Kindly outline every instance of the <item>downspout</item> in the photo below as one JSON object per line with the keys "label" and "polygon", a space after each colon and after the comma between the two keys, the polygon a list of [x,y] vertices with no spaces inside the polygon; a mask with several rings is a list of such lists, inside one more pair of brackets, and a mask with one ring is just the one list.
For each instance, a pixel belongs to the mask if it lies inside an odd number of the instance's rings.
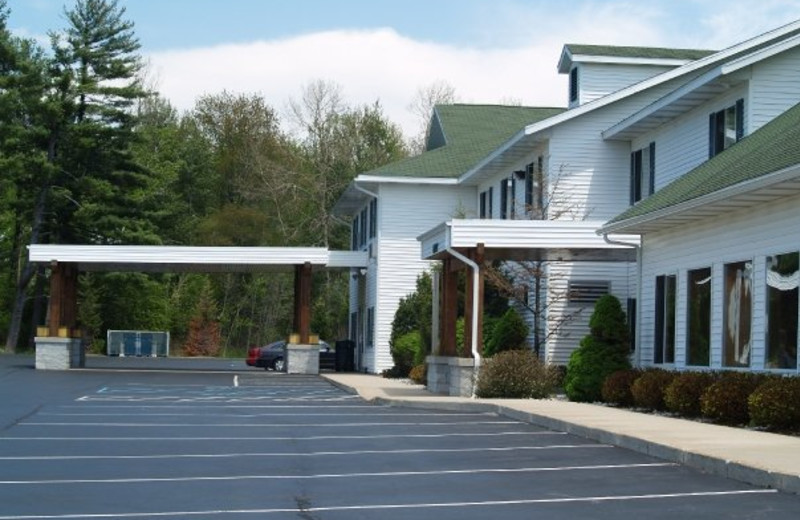
{"label": "downspout", "polygon": [[471,338],[471,351],[473,355],[474,361],[473,386],[472,397],[475,398],[475,389],[477,388],[481,357],[478,348],[477,340],[478,336],[478,314],[480,305],[479,298],[479,282],[480,268],[478,264],[450,247],[445,250],[455,258],[468,265],[473,271],[472,321],[471,326],[472,333]]}
{"label": "downspout", "polygon": [[[642,252],[640,244],[633,243],[615,240],[609,238],[608,233],[602,233],[603,238],[606,243],[613,245],[618,245],[628,247],[633,247],[636,251],[637,277],[636,306],[637,322],[641,317],[642,293]],[[640,340],[641,328],[637,325],[634,339],[635,345],[634,360],[636,368],[641,366],[641,344]]]}

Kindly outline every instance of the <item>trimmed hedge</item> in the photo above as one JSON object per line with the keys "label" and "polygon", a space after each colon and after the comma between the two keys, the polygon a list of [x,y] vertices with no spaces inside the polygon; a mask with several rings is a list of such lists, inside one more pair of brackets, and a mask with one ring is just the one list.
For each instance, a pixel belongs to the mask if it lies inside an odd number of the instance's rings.
{"label": "trimmed hedge", "polygon": [[700,400],[702,416],[718,423],[732,425],[748,424],[750,419],[748,407],[748,399],[751,393],[767,379],[767,375],[745,372],[723,372],[717,381],[707,388]]}
{"label": "trimmed hedge", "polygon": [[661,411],[666,409],[664,398],[665,391],[676,375],[674,372],[658,369],[648,369],[642,373],[640,377],[634,381],[631,387],[631,392],[633,399],[635,405],[642,408]]}
{"label": "trimmed hedge", "polygon": [[627,369],[623,370],[619,370],[613,373],[606,378],[603,384],[601,393],[603,401],[617,406],[626,407],[633,406],[634,402],[631,388],[635,380],[642,376],[642,371],[637,369]]}
{"label": "trimmed hedge", "polygon": [[555,392],[561,381],[559,369],[552,365],[548,365],[540,361],[531,350],[517,350],[503,351],[485,360],[481,367],[476,392],[477,396],[483,398],[547,398]]}
{"label": "trimmed hedge", "polygon": [[664,402],[668,411],[687,417],[697,417],[701,415],[700,398],[707,389],[711,385],[718,380],[719,376],[709,372],[699,372],[690,371],[678,373],[667,387],[664,394]]}
{"label": "trimmed hedge", "polygon": [[800,377],[779,377],[771,378],[759,386],[748,398],[748,411],[753,425],[775,430],[800,430]]}

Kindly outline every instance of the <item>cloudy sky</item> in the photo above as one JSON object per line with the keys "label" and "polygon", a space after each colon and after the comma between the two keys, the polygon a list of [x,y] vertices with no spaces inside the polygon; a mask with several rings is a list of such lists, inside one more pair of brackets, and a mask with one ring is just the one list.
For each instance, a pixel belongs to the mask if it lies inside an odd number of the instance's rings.
{"label": "cloudy sky", "polygon": [[[319,78],[340,84],[347,102],[358,104],[380,101],[389,117],[411,134],[419,125],[409,107],[418,89],[441,80],[453,86],[460,101],[479,103],[518,103],[537,106],[565,106],[567,80],[556,73],[556,65],[563,43],[582,43],[720,49],[800,18],[800,0],[452,0],[119,0],[134,26],[159,91],[181,110],[190,110],[199,95],[224,91],[261,93],[273,107],[282,111],[290,98],[298,98],[304,85]],[[17,34],[46,40],[45,33],[65,27],[63,8],[73,0],[7,0],[11,9],[10,26]]]}

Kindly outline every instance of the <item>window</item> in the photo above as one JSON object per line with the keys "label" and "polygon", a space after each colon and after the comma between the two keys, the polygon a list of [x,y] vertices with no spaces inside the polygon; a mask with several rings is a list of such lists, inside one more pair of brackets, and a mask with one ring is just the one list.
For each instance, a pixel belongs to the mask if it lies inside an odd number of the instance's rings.
{"label": "window", "polygon": [[487,217],[487,208],[488,210],[487,201],[487,195],[489,194],[485,191],[480,193],[479,198],[479,218],[483,219]]}
{"label": "window", "polygon": [[367,208],[364,208],[361,213],[360,216],[359,231],[360,229],[359,238],[359,248],[360,248],[366,245],[368,228],[367,230],[367,221],[368,217],[367,212]]}
{"label": "window", "polygon": [[610,292],[610,283],[607,281],[570,281],[568,285],[568,302],[571,304],[594,304],[603,296]]}
{"label": "window", "polygon": [[655,175],[655,143],[653,142],[647,147],[636,151],[631,154],[630,189],[630,204],[632,205],[646,197],[654,193]]}
{"label": "window", "polygon": [[717,112],[711,113],[709,117],[709,158],[713,157],[723,151],[743,137],[744,129],[744,99],[739,99],[735,104]]}
{"label": "window", "polygon": [[504,179],[500,181],[500,219],[508,219],[509,210],[508,189],[509,179]]}
{"label": "window", "polygon": [[688,330],[687,341],[687,364],[691,366],[709,366],[710,360],[710,335],[711,269],[706,268],[687,271]]}
{"label": "window", "polygon": [[750,365],[752,307],[752,262],[738,262],[724,265],[724,296],[723,319],[724,326],[723,341],[723,365],[727,367],[746,367]]}
{"label": "window", "polygon": [[369,307],[367,310],[367,319],[366,342],[366,348],[373,348],[374,344],[374,319],[375,311],[374,307]]}
{"label": "window", "polygon": [[569,80],[569,103],[577,102],[578,98],[578,71],[577,66],[570,71]]}
{"label": "window", "polygon": [[359,242],[360,232],[359,225],[360,221],[358,216],[353,218],[352,225],[351,248],[354,251],[358,250],[359,246]]}
{"label": "window", "polygon": [[676,276],[672,275],[656,276],[655,326],[654,351],[654,363],[658,364],[667,363],[674,363],[675,333]]}
{"label": "window", "polygon": [[797,369],[798,328],[798,284],[800,280],[800,253],[795,252],[767,257],[766,285],[767,289],[767,313],[766,368]]}
{"label": "window", "polygon": [[542,158],[538,157],[538,168],[536,163],[531,163],[526,166],[525,173],[525,205],[528,216],[533,219],[544,219],[544,206]]}
{"label": "window", "polygon": [[373,199],[370,203],[369,208],[369,238],[375,238],[377,229],[377,199]]}

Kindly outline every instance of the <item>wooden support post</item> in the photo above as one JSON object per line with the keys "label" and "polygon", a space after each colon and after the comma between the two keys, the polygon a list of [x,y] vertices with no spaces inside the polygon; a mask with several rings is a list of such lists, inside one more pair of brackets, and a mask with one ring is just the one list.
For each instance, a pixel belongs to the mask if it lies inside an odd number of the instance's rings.
{"label": "wooden support post", "polygon": [[473,260],[480,268],[478,280],[478,305],[477,328],[477,341],[476,341],[479,352],[483,352],[483,323],[485,291],[485,248],[483,243],[479,243],[474,253]]}
{"label": "wooden support post", "polygon": [[311,284],[312,267],[310,263],[306,262],[305,264],[295,266],[295,321],[294,326],[295,330],[299,335],[299,340],[301,344],[308,344],[310,339],[311,303]]}
{"label": "wooden support post", "polygon": [[454,260],[451,258],[446,258],[443,262],[443,267],[442,278],[443,284],[442,293],[441,330],[442,334],[440,344],[441,354],[445,356],[457,356],[456,339],[456,326],[458,306],[458,272],[453,267]]}
{"label": "wooden support post", "polygon": [[48,323],[49,337],[58,337],[58,332],[61,325],[62,308],[64,284],[64,266],[55,262],[51,263],[50,289],[48,315],[49,315]]}

